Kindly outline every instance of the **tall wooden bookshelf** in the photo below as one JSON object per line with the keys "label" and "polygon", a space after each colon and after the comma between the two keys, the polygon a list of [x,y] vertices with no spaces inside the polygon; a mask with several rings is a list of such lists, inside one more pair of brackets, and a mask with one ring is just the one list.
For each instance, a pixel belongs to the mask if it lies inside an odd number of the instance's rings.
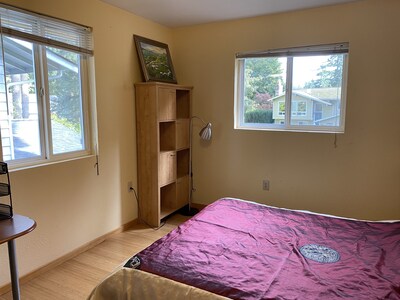
{"label": "tall wooden bookshelf", "polygon": [[189,153],[190,141],[189,136],[191,112],[192,87],[165,83],[147,82],[149,83],[135,83],[138,162],[138,186],[140,215],[145,222],[158,228],[162,219],[188,204],[189,198]]}

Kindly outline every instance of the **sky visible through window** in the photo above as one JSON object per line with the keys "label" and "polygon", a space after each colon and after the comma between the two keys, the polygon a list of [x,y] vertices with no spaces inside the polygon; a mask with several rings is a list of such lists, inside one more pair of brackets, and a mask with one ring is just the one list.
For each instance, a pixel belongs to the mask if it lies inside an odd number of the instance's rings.
{"label": "sky visible through window", "polygon": [[[311,56],[313,57],[306,56],[303,57],[296,57],[296,68],[293,69],[293,77],[296,78],[296,83],[297,85],[292,88],[303,88],[305,83],[310,81],[317,78],[317,74],[320,70],[321,65],[328,60],[328,56]],[[286,65],[285,68],[286,70]]]}
{"label": "sky visible through window", "polygon": [[[293,70],[293,74],[297,81],[298,86],[294,86],[294,88],[303,88],[304,84],[316,78],[316,76],[322,64],[328,60],[327,56],[315,56],[309,57],[305,56],[303,57],[296,57],[296,66],[299,66]],[[282,70],[283,70],[282,74],[286,74],[286,58],[280,58],[278,59],[281,64]]]}

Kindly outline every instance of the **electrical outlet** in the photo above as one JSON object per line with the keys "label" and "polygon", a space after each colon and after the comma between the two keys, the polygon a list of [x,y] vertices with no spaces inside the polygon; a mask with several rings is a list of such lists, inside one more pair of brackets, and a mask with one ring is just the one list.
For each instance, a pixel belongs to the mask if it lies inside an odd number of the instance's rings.
{"label": "electrical outlet", "polygon": [[263,190],[265,190],[269,191],[270,185],[270,183],[268,179],[264,179],[266,180],[263,180]]}
{"label": "electrical outlet", "polygon": [[128,181],[127,185],[128,191],[129,192],[133,192],[133,185],[132,181]]}

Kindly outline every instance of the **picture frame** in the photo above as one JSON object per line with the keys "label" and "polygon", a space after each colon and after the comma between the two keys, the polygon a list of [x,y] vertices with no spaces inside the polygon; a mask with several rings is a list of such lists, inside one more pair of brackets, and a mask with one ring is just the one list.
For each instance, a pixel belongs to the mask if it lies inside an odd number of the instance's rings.
{"label": "picture frame", "polygon": [[152,81],[161,82],[173,83],[177,84],[177,81],[170,54],[168,44],[163,43],[140,36],[134,34],[134,39],[139,60],[140,60],[141,70],[144,78],[146,82]]}

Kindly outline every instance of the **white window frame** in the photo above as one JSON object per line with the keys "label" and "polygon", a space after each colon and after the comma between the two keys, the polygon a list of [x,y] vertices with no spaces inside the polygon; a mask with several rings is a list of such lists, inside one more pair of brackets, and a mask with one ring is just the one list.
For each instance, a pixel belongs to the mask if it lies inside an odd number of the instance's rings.
{"label": "white window frame", "polygon": [[[0,4],[0,22],[1,27],[0,38],[5,36],[27,41],[33,44],[33,53],[35,72],[35,83],[38,107],[39,131],[40,135],[41,155],[37,157],[7,161],[10,170],[14,170],[49,164],[91,156],[97,154],[97,128],[95,98],[93,43],[91,33],[93,29],[89,27],[17,8],[9,5]],[[82,109],[82,129],[84,137],[84,142],[82,150],[53,154],[53,148],[49,89],[46,50],[46,46],[59,48],[79,54],[80,60],[79,72],[80,76],[81,105]],[[0,156],[3,161],[1,138],[0,135]],[[77,37],[73,40],[71,36]],[[45,30],[50,27],[50,31]]]}
{"label": "white window frame", "polygon": [[[346,98],[347,92],[348,57],[349,43],[345,43],[331,44],[290,48],[269,50],[265,51],[237,53],[235,63],[235,74],[234,117],[234,129],[253,130],[282,131],[307,132],[332,133],[344,133],[345,127]],[[340,122],[339,126],[293,125],[291,125],[291,121],[292,113],[284,113],[285,119],[284,124],[274,123],[269,124],[257,123],[244,123],[244,79],[245,58],[272,57],[287,57],[286,75],[285,110],[291,112],[292,96],[293,62],[293,57],[320,55],[331,55],[333,54],[344,54],[342,76],[341,100],[340,103]]]}

